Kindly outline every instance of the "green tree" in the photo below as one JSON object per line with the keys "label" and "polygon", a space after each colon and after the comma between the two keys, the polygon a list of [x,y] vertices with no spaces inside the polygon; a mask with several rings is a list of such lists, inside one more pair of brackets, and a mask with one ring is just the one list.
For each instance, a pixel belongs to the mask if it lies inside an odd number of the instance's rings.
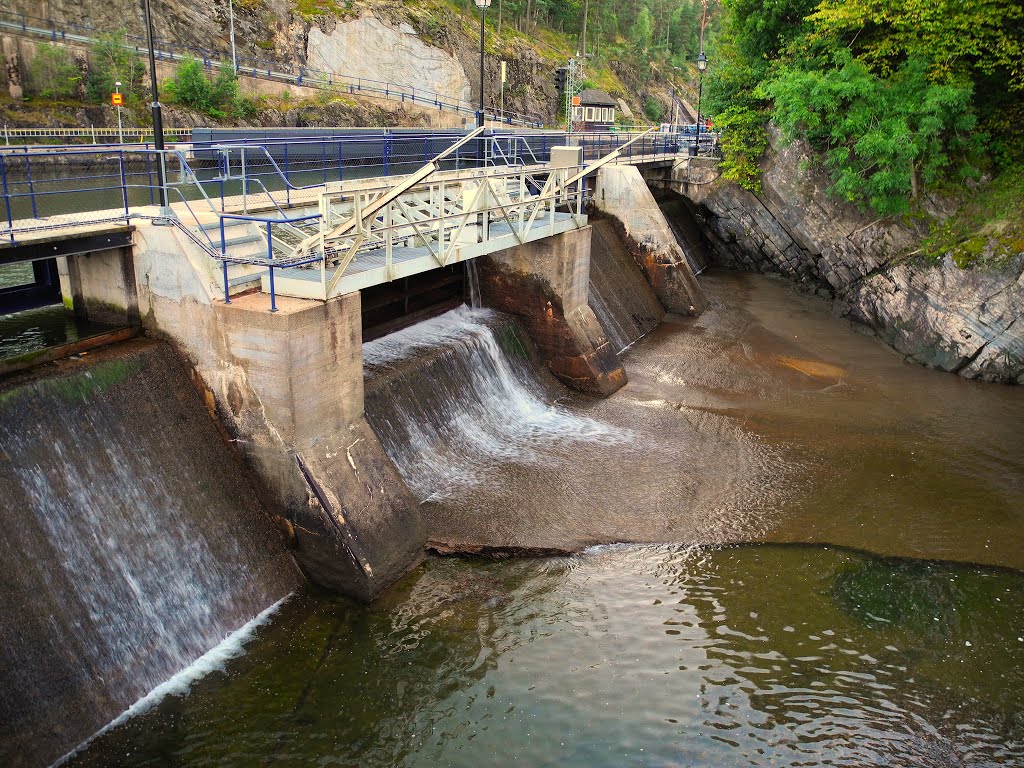
{"label": "green tree", "polygon": [[650,12],[645,4],[637,16],[631,31],[631,40],[634,48],[637,53],[646,53],[651,47],[653,36],[653,24]]}
{"label": "green tree", "polygon": [[216,106],[213,101],[213,87],[206,74],[202,64],[193,58],[187,58],[178,65],[174,77],[166,83],[166,89],[175,102],[187,107],[201,111],[208,111],[211,107]]}
{"label": "green tree", "polygon": [[125,29],[114,32],[99,35],[90,52],[90,63],[86,89],[88,100],[99,103],[108,103],[110,96],[114,91],[116,82],[122,82],[120,90],[130,102],[140,99],[145,91],[142,85],[145,69],[139,56],[132,50],[125,47],[121,42],[125,36]]}
{"label": "green tree", "polygon": [[44,44],[36,48],[36,52],[29,66],[31,81],[34,90],[37,94],[46,98],[69,98],[74,96],[81,79],[81,75],[78,68],[72,60],[66,48],[53,44]]}
{"label": "green tree", "polygon": [[835,52],[832,66],[822,70],[784,68],[765,88],[775,103],[773,118],[788,139],[800,134],[824,150],[835,181],[832,191],[838,196],[883,215],[907,212],[920,190],[952,175],[972,174],[972,169],[965,159],[977,148],[971,86],[929,82],[927,63],[911,58],[887,79],[874,74],[863,60],[855,59],[846,47]]}
{"label": "green tree", "polygon": [[808,19],[814,26],[814,36],[843,42],[875,72],[886,75],[894,71],[911,58],[926,62],[930,78],[937,82],[974,78],[974,70],[987,75],[999,74],[1005,88],[1015,91],[1024,90],[1024,5],[1006,0],[973,0],[969,3],[946,0],[903,0],[897,3],[886,0],[825,0]]}

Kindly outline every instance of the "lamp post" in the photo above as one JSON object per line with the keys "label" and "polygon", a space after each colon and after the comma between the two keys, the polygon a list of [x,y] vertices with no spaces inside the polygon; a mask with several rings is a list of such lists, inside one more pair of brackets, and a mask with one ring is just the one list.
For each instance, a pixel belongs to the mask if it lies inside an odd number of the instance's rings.
{"label": "lamp post", "polygon": [[144,5],[147,27],[147,36],[152,97],[151,105],[153,124],[155,149],[158,153],[157,171],[158,193],[161,208],[165,213],[168,209],[168,202],[165,195],[164,142],[161,108],[159,101],[154,45],[154,31],[150,0],[145,0]]}
{"label": "lamp post", "polygon": [[[123,134],[121,106],[119,102],[116,106],[117,111],[119,144],[124,144]],[[115,81],[115,93],[120,95],[120,88],[122,85],[121,81]]]}
{"label": "lamp post", "polygon": [[484,72],[485,50],[485,15],[486,9],[491,5],[491,0],[474,0],[475,4],[480,10],[481,15],[480,30],[480,88],[479,107],[477,115],[477,127],[482,127],[484,124]]}
{"label": "lamp post", "polygon": [[697,109],[697,125],[694,155],[699,154],[700,145],[701,113],[702,83],[703,74],[707,67],[707,59],[703,50],[701,50],[696,61],[699,72],[699,83]]}

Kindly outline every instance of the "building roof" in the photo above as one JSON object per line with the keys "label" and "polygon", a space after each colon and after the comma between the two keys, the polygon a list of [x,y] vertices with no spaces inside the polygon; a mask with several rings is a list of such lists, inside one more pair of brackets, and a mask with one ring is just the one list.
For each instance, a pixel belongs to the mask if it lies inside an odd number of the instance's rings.
{"label": "building roof", "polygon": [[580,94],[581,104],[585,106],[599,106],[618,107],[618,101],[602,90],[596,89],[586,89]]}

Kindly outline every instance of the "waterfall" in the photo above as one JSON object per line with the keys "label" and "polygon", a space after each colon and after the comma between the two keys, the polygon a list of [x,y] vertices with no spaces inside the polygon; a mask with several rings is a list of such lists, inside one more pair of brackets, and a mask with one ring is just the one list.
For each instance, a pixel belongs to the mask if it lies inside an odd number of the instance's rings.
{"label": "waterfall", "polygon": [[482,305],[478,271],[476,259],[471,259],[465,263],[467,289],[469,296],[469,307],[476,309],[480,309]]}
{"label": "waterfall", "polygon": [[422,500],[457,497],[458,489],[484,483],[491,468],[504,462],[543,463],[550,450],[567,442],[617,442],[630,436],[597,420],[573,414],[556,402],[566,392],[551,378],[538,374],[530,349],[516,320],[490,310],[475,310],[465,306],[364,345],[367,418],[414,493]]}
{"label": "waterfall", "polygon": [[43,378],[0,392],[0,506],[5,534],[0,539],[4,589],[0,591],[0,644],[5,648],[0,671],[0,763],[13,766],[47,765],[298,586],[299,576],[235,455],[229,450],[176,357],[164,346],[147,342],[64,375]]}
{"label": "waterfall", "polygon": [[666,313],[643,275],[634,258],[629,254],[610,221],[600,219],[593,222],[590,268],[589,303],[616,350],[622,352],[657,326]]}

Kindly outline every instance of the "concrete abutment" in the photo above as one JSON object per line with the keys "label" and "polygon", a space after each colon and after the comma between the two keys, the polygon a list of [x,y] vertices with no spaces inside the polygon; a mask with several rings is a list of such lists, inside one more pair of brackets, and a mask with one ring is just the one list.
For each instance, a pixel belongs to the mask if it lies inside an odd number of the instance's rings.
{"label": "concrete abutment", "polygon": [[552,373],[569,386],[588,395],[608,396],[623,386],[628,380],[617,354],[588,303],[591,231],[590,226],[493,253],[479,258],[480,287],[483,304],[515,315],[522,319]]}

